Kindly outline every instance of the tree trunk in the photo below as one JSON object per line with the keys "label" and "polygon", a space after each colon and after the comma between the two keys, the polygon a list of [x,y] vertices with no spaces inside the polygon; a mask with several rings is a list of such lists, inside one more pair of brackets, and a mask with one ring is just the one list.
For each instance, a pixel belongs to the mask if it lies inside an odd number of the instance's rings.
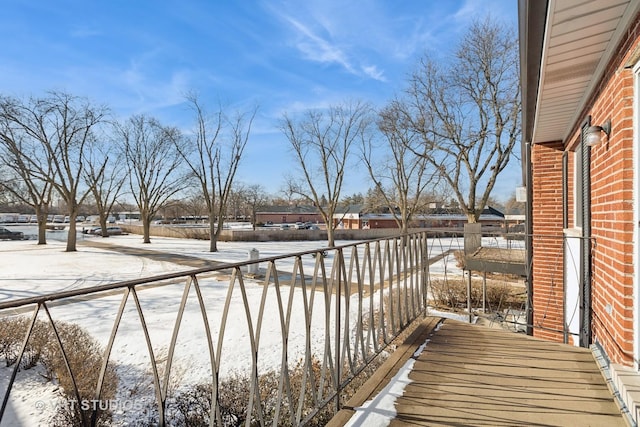
{"label": "tree trunk", "polygon": [[150,215],[146,212],[141,212],[141,217],[143,228],[143,243],[147,244],[151,243],[150,238],[150,227],[151,219]]}
{"label": "tree trunk", "polygon": [[328,246],[331,247],[335,246],[334,228],[333,228],[332,224],[329,223],[327,227],[327,236]]}
{"label": "tree trunk", "polygon": [[77,237],[76,222],[76,212],[73,212],[70,216],[70,220],[68,228],[67,244],[66,248],[66,252],[75,252],[76,250]]}
{"label": "tree trunk", "polygon": [[402,221],[401,228],[401,234],[403,235],[407,235],[408,233],[408,223],[406,221]]}
{"label": "tree trunk", "polygon": [[47,214],[47,210],[36,206],[35,209],[37,218],[38,230],[38,245],[42,245],[46,244],[46,236]]}
{"label": "tree trunk", "polygon": [[217,236],[215,227],[214,216],[210,212],[209,228],[210,246],[209,251],[212,252],[216,252],[218,251],[217,246]]}
{"label": "tree trunk", "polygon": [[103,238],[109,237],[109,235],[107,229],[108,225],[107,224],[108,216],[102,213],[99,216],[99,223],[101,230],[101,234]]}

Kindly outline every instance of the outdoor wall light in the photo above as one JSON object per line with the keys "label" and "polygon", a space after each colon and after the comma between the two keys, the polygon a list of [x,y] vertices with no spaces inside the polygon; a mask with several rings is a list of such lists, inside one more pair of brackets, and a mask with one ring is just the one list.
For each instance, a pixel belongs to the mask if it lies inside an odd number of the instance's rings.
{"label": "outdoor wall light", "polygon": [[587,131],[585,142],[587,146],[595,146],[601,142],[601,132],[604,132],[607,136],[609,138],[611,131],[611,120],[607,119],[605,123],[601,126],[590,126]]}

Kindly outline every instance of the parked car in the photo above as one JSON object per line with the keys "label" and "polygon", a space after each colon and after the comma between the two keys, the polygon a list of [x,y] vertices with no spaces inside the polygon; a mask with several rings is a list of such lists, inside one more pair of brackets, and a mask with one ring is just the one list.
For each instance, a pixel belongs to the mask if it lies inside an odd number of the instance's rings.
{"label": "parked car", "polygon": [[21,232],[12,231],[8,229],[5,227],[0,227],[0,240],[23,240],[25,235]]}
{"label": "parked car", "polygon": [[279,228],[281,229],[279,230],[286,230],[290,229],[290,226],[287,224],[281,224]]}
{"label": "parked car", "polygon": [[108,235],[120,235],[125,234],[123,230],[120,227],[116,226],[109,226],[108,228],[107,226],[107,231]]}
{"label": "parked car", "polygon": [[[106,232],[107,230],[107,235],[111,236],[116,235],[121,235],[125,234],[121,227],[115,226],[108,226]],[[83,232],[86,234],[99,235],[103,235],[102,232],[102,228],[100,227],[92,227],[94,228],[85,229]]]}
{"label": "parked car", "polygon": [[82,233],[87,234],[95,234],[101,230],[101,227],[96,227],[84,228],[83,226]]}

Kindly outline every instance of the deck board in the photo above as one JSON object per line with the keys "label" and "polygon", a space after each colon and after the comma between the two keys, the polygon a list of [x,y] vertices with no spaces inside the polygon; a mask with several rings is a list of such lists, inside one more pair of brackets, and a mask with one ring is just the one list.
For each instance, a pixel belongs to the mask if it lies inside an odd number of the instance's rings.
{"label": "deck board", "polygon": [[[447,319],[439,330],[431,333],[425,350],[417,359],[409,376],[412,381],[395,403],[397,413],[390,426],[450,426],[454,425],[519,426],[623,426],[627,425],[596,363],[590,350],[546,341],[523,335]],[[342,425],[349,419],[345,410],[333,425]],[[410,357],[411,351],[405,351],[403,358]]]}

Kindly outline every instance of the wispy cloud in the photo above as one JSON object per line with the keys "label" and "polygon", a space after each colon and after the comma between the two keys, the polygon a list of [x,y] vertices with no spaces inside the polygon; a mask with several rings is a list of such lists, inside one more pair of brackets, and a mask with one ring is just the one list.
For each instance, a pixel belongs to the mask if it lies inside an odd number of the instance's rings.
{"label": "wispy cloud", "polygon": [[185,101],[185,94],[194,87],[193,83],[192,72],[186,69],[174,69],[167,75],[154,76],[130,69],[122,71],[121,78],[121,82],[118,83],[117,78],[113,81],[114,87],[118,88],[123,92],[119,95],[125,100],[125,104],[119,107],[129,108],[136,112],[150,112],[157,111],[164,108],[181,104]]}
{"label": "wispy cloud", "polygon": [[86,26],[80,26],[82,27],[77,27],[71,30],[70,36],[76,38],[86,38],[98,36],[102,35],[102,31],[95,28],[90,27]]}
{"label": "wispy cloud", "polygon": [[332,41],[322,37],[313,32],[310,28],[294,18],[288,16],[284,17],[292,26],[296,31],[298,35],[294,43],[299,50],[301,51],[305,58],[313,61],[330,64],[335,63],[341,66],[351,73],[355,73],[356,71],[347,58],[345,52]]}
{"label": "wispy cloud", "polygon": [[455,20],[466,28],[473,20],[490,15],[495,18],[501,20],[516,22],[516,17],[508,13],[504,6],[504,0],[465,0],[463,4],[456,12],[453,16]]}
{"label": "wispy cloud", "polygon": [[[390,68],[407,67],[407,61],[414,61],[429,48],[440,49],[438,41],[443,35],[458,32],[459,25],[451,25],[452,14],[461,19],[472,13],[479,14],[478,10],[471,10],[474,2],[447,2],[441,5],[435,4],[429,8],[429,14],[425,14],[422,7],[367,0],[354,4],[336,0],[309,1],[302,5],[296,4],[295,8],[285,2],[263,3],[265,10],[281,22],[290,35],[290,43],[306,60],[329,65],[337,65],[350,74],[363,79],[369,79],[381,82],[388,82],[388,75],[396,72]],[[488,0],[479,0],[482,4]],[[456,3],[459,8],[452,7]]]}
{"label": "wispy cloud", "polygon": [[379,70],[376,65],[373,65],[369,66],[363,66],[362,69],[365,74],[374,79],[382,82],[386,82],[387,80],[384,74],[384,72]]}
{"label": "wispy cloud", "polygon": [[377,24],[380,14],[372,8],[362,6],[366,13],[361,9],[356,10],[347,4],[329,0],[327,1],[305,3],[304,7],[288,8],[286,4],[265,4],[265,9],[284,25],[284,30],[289,33],[289,42],[300,54],[303,59],[326,65],[336,65],[348,73],[357,77],[385,81],[385,75],[382,62],[378,61],[379,53],[375,48],[381,44],[376,41],[377,35],[386,26]]}

